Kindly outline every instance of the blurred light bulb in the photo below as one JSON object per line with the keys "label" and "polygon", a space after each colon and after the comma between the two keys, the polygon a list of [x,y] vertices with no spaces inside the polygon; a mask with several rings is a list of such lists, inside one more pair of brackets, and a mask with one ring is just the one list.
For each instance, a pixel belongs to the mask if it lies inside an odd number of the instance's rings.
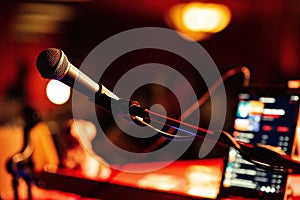
{"label": "blurred light bulb", "polygon": [[218,22],[218,13],[213,10],[205,9],[200,8],[202,7],[197,7],[195,6],[191,7],[189,6],[183,13],[183,22],[186,27],[192,31],[210,31],[214,29]]}
{"label": "blurred light bulb", "polygon": [[168,17],[169,21],[174,28],[180,32],[185,34],[190,37],[196,40],[202,40],[208,38],[211,34],[216,33],[224,29],[229,23],[231,19],[231,12],[227,6],[220,4],[210,3],[190,2],[192,3],[180,4],[175,5],[171,8]]}
{"label": "blurred light bulb", "polygon": [[300,80],[291,80],[289,81],[288,82],[288,88],[294,88],[295,89],[300,88]]}
{"label": "blurred light bulb", "polygon": [[50,80],[47,85],[46,89],[46,93],[49,100],[53,103],[59,105],[61,105],[65,103],[69,100],[71,92],[71,91],[70,87],[56,80]]}

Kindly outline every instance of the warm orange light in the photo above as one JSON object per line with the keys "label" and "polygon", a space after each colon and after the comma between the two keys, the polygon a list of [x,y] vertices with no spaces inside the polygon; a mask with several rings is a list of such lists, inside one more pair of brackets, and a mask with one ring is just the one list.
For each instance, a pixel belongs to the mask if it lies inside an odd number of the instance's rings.
{"label": "warm orange light", "polygon": [[219,189],[218,185],[220,184],[221,178],[221,172],[220,168],[216,167],[211,167],[196,165],[192,165],[187,168],[185,175],[187,182],[187,193],[194,196],[198,196],[210,198],[216,198],[219,191]]}
{"label": "warm orange light", "polygon": [[99,178],[103,180],[107,180],[111,174],[111,170],[109,165],[104,159],[100,157],[93,151],[92,146],[92,140],[96,137],[97,131],[96,126],[92,122],[79,119],[69,121],[70,127],[70,134],[77,140],[79,145],[76,147],[68,149],[67,154],[69,157],[64,160],[67,165],[68,161],[71,167],[75,160],[75,166],[79,164],[83,174],[88,177],[93,178]]}
{"label": "warm orange light", "polygon": [[298,118],[296,128],[295,134],[294,138],[295,136],[295,141],[292,152],[292,158],[296,160],[300,161],[300,154],[298,153],[300,148],[300,107],[299,109]]}
{"label": "warm orange light", "polygon": [[229,9],[225,5],[210,3],[191,2],[187,4],[178,4],[172,7],[170,10],[168,17],[170,24],[177,30],[196,40],[202,40],[208,38],[211,34],[216,33],[224,29],[229,23],[231,19],[231,13]]}
{"label": "warm orange light", "polygon": [[174,190],[181,188],[183,185],[183,180],[182,180],[178,177],[177,177],[170,175],[162,174],[150,173],[138,181],[138,186],[142,188],[155,189],[167,191]]}
{"label": "warm orange light", "polygon": [[299,88],[300,88],[300,80],[292,80],[288,81],[288,88],[296,88],[294,89]]}

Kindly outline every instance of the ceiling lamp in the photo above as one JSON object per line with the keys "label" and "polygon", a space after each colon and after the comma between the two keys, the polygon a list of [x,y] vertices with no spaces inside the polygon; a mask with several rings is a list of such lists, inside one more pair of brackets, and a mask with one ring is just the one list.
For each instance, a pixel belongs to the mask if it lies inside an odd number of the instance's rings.
{"label": "ceiling lamp", "polygon": [[180,32],[188,36],[197,41],[203,40],[209,37],[213,34],[219,32],[225,28],[229,23],[231,19],[231,13],[228,7],[221,4],[211,3],[193,2],[183,4],[177,4],[170,9],[167,16],[167,20],[171,27]]}

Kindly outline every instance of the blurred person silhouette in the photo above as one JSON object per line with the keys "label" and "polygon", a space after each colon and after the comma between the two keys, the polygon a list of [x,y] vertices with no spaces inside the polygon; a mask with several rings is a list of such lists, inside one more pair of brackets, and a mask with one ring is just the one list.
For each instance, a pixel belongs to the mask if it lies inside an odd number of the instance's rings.
{"label": "blurred person silhouette", "polygon": [[94,153],[93,151],[91,142],[95,138],[96,134],[96,127],[92,122],[80,119],[71,119],[67,121],[66,126],[63,131],[61,136],[62,148],[62,158],[61,162],[62,166],[70,169],[79,170],[86,176],[92,178],[108,179],[111,173],[111,170],[109,165],[105,160]]}

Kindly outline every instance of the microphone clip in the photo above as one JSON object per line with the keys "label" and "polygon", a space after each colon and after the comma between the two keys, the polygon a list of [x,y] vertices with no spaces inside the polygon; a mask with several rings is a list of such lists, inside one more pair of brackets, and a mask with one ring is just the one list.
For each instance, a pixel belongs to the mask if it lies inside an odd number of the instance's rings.
{"label": "microphone clip", "polygon": [[112,112],[112,106],[114,106],[114,110],[118,112],[118,114],[124,114],[128,116],[137,124],[141,126],[146,126],[140,121],[142,120],[147,123],[150,123],[150,119],[148,109],[141,107],[139,102],[134,100],[128,100],[120,98],[113,98],[109,96],[105,93],[97,92],[95,98],[95,104],[98,105],[106,110],[110,112]]}

